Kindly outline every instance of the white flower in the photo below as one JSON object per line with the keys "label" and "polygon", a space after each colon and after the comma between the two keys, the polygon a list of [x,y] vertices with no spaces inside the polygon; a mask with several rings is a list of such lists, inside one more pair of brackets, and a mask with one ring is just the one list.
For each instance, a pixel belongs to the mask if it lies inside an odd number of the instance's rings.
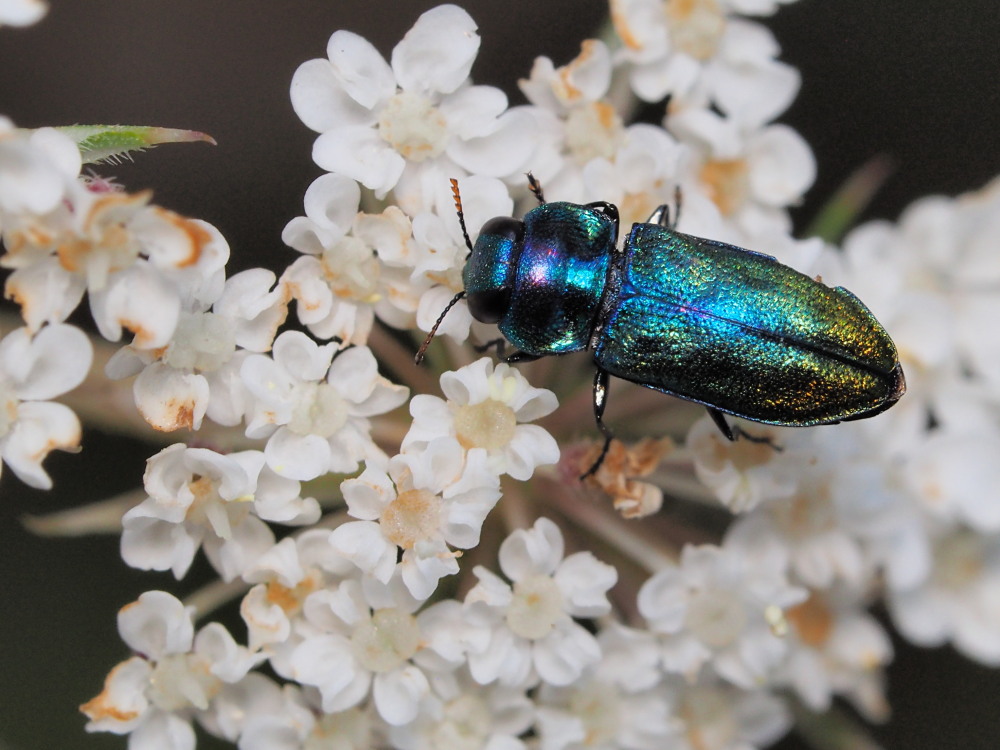
{"label": "white flower", "polygon": [[88,374],[93,356],[92,348],[85,334],[73,326],[63,324],[47,325],[33,336],[27,328],[19,328],[6,335],[0,343],[0,457],[21,480],[35,488],[50,489],[53,483],[40,464],[53,449],[73,451],[78,449],[81,435],[80,423],[75,414],[66,406],[48,401],[78,386]]}
{"label": "white flower", "polygon": [[337,584],[353,569],[350,562],[341,556],[329,543],[329,532],[322,529],[310,529],[295,537],[286,537],[260,556],[243,574],[244,580],[255,584],[243,598],[240,611],[249,633],[249,646],[255,651],[265,644],[285,642],[290,636],[294,619],[300,616],[305,599],[312,593]]}
{"label": "white flower", "polygon": [[144,479],[149,497],[123,517],[122,556],[128,564],[144,570],[171,570],[177,578],[184,577],[199,547],[204,543],[206,555],[225,580],[231,580],[240,575],[274,544],[274,535],[260,517],[290,523],[312,523],[320,516],[316,501],[300,499],[298,482],[274,475],[264,464],[264,455],[258,451],[247,451],[222,455],[209,450],[176,444],[165,449],[149,460]]}
{"label": "white flower", "polygon": [[264,269],[252,269],[230,278],[211,312],[201,303],[193,310],[180,311],[170,342],[162,348],[151,350],[129,345],[116,352],[106,366],[108,376],[117,379],[138,375],[133,384],[134,401],[145,420],[158,431],[168,432],[183,428],[198,430],[206,414],[219,424],[236,425],[242,420],[250,397],[239,378],[239,373],[246,356],[245,352],[237,352],[237,345],[252,351],[269,351],[277,329],[287,315],[287,301],[282,287],[272,290],[275,274]]}
{"label": "white flower", "polygon": [[418,395],[411,400],[410,411],[414,421],[402,444],[403,452],[421,451],[434,439],[441,436],[455,437],[466,450],[481,448],[487,451],[489,468],[497,473],[506,473],[518,480],[528,480],[537,466],[555,463],[559,456],[558,445],[548,432],[538,426],[521,423],[535,420],[550,413],[558,406],[555,397],[550,391],[533,388],[517,370],[504,363],[494,365],[490,359],[482,358],[472,364],[441,376],[440,382],[447,401],[428,395]]}
{"label": "white flower", "polygon": [[424,664],[433,669],[440,658],[433,631],[439,621],[435,612],[443,606],[454,606],[453,602],[441,602],[417,615],[412,614],[420,603],[408,594],[397,576],[386,586],[370,578],[359,581],[351,579],[312,594],[305,600],[304,613],[308,621],[288,653],[272,663],[281,674],[302,684],[315,686],[320,692],[324,712],[337,712],[357,705],[370,694],[380,716],[390,725],[407,724],[416,717],[420,703],[430,690]]}
{"label": "white flower", "polygon": [[729,16],[730,12],[760,12],[760,8],[750,9],[726,0],[696,0],[692,2],[649,0],[611,0],[611,18],[623,45],[620,56],[631,63],[630,82],[637,95],[647,101],[659,101],[671,93],[671,108],[715,105],[728,117],[756,127],[773,119],[791,103],[799,87],[799,75],[795,69],[774,59],[780,50],[771,32],[761,25]]}
{"label": "white flower", "polygon": [[297,304],[297,317],[320,340],[338,339],[346,343],[366,344],[374,318],[374,304],[382,298],[381,266],[373,248],[357,237],[348,234],[359,208],[360,188],[354,180],[339,174],[325,174],[315,180],[307,190],[304,198],[305,216],[293,218],[282,232],[282,241],[304,255],[285,270],[281,280]]}
{"label": "white flower", "polygon": [[245,730],[255,719],[281,711],[287,711],[297,719],[303,718],[301,713],[292,713],[297,706],[292,701],[299,695],[290,685],[282,689],[272,680],[257,672],[250,672],[241,681],[224,684],[205,711],[199,713],[197,722],[212,735],[234,743],[239,739],[239,747],[245,748]]}
{"label": "white flower", "polygon": [[[687,447],[692,453],[696,475],[731,512],[740,513],[752,510],[764,501],[789,497],[795,490],[799,481],[798,471],[802,465],[803,456],[794,447],[798,443],[791,442],[789,450],[777,450],[769,444],[747,440],[728,441],[720,432],[714,422],[706,416],[694,423],[687,436]],[[750,428],[753,435],[775,439],[779,432],[773,427],[755,425]]]}
{"label": "white flower", "polygon": [[691,147],[683,167],[684,184],[697,185],[700,192],[711,199],[721,213],[742,231],[744,239],[734,238],[737,244],[755,246],[771,239],[770,235],[789,235],[790,222],[785,209],[798,202],[815,179],[816,165],[811,149],[797,132],[785,125],[772,125],[749,128],[706,109],[690,109],[668,116],[667,127],[681,142]]}
{"label": "white flower", "polygon": [[27,26],[35,23],[47,13],[48,5],[44,0],[0,0],[0,25]]}
{"label": "white flower", "polygon": [[464,602],[465,619],[471,631],[468,659],[472,675],[482,685],[498,680],[505,685],[529,685],[540,679],[553,685],[567,685],[578,679],[585,669],[600,660],[600,649],[596,639],[572,618],[577,617],[596,617],[607,613],[610,607],[605,595],[617,578],[617,570],[598,561],[588,552],[580,552],[563,559],[563,539],[558,527],[549,519],[539,518],[530,530],[516,530],[501,545],[499,556],[501,570],[512,582],[511,586],[481,565],[473,570],[480,582],[468,592]]}
{"label": "white flower", "polygon": [[372,711],[365,708],[353,708],[334,713],[323,713],[309,693],[286,683],[276,701],[253,712],[244,712],[245,724],[239,742],[239,750],[312,750],[317,747],[326,750],[370,750],[378,745],[375,730],[379,728]]}
{"label": "white flower", "polygon": [[389,727],[388,735],[393,747],[402,750],[429,750],[475,748],[487,748],[491,750],[525,750],[526,746],[518,737],[530,728],[534,718],[534,705],[522,690],[501,685],[482,686],[473,681],[464,669],[457,672],[430,675],[431,692],[425,698],[416,719],[411,724]]}
{"label": "white flower", "polygon": [[367,347],[356,347],[337,352],[337,344],[318,345],[301,332],[285,331],[275,341],[272,357],[252,355],[243,362],[241,377],[254,399],[248,414],[247,436],[268,438],[265,454],[269,466],[279,475],[300,480],[312,479],[328,472],[352,472],[362,458],[382,455],[369,436],[369,417],[384,413],[401,404],[407,396],[408,388],[394,385],[378,374],[375,358]]}
{"label": "white flower", "polygon": [[[539,116],[541,123],[554,118],[560,125],[546,134],[545,129],[539,133],[540,147],[543,155],[546,147],[561,151],[564,147],[573,162],[582,165],[597,157],[610,158],[620,145],[624,130],[621,116],[605,98],[612,78],[612,60],[607,46],[599,40],[585,40],[581,45],[581,54],[568,64],[557,69],[548,57],[536,57],[529,79],[519,80],[519,86],[530,101],[549,114]],[[549,184],[551,180],[549,163],[553,159],[537,154],[533,159],[532,170]],[[557,134],[558,138],[550,139],[545,136]]]}
{"label": "white flower", "polygon": [[681,726],[674,716],[669,694],[661,688],[638,692],[626,692],[617,686],[594,679],[583,678],[566,687],[542,686],[538,694],[537,724],[541,750],[581,750],[585,748],[599,750],[655,750],[675,746]]}
{"label": "white flower", "polygon": [[[41,218],[59,208],[62,201],[79,187],[76,182],[81,166],[80,150],[70,138],[49,127],[27,132],[15,130],[13,124],[5,118],[0,118],[0,226],[4,231],[4,243],[10,253],[29,237],[17,231],[32,226],[32,219]],[[60,212],[59,216],[64,219],[66,215]]]}
{"label": "white flower", "polygon": [[675,713],[674,696],[664,687],[661,671],[657,668],[658,650],[655,636],[650,632],[631,629],[612,623],[598,633],[602,654],[601,660],[593,669],[569,686],[561,687],[542,685],[538,693],[538,727],[542,748],[554,750],[564,748],[626,748],[630,750],[657,750],[675,745],[682,726]]}
{"label": "white flower", "polygon": [[[583,200],[605,200],[618,206],[622,228],[629,227],[636,222],[645,223],[660,205],[673,205],[680,178],[680,168],[686,149],[661,128],[643,124],[634,124],[625,129],[618,147],[611,154],[592,159],[582,167]],[[685,190],[683,216],[686,230],[692,231],[696,228],[705,235],[716,235],[717,213],[700,205],[704,201],[695,190]],[[702,218],[707,212],[715,222],[711,226]]]}
{"label": "white flower", "polygon": [[893,650],[889,637],[876,620],[865,612],[857,593],[842,586],[826,592],[813,590],[806,601],[787,610],[784,616],[789,625],[789,653],[778,671],[777,682],[789,684],[809,709],[818,713],[829,710],[834,694],[842,694],[871,720],[878,721],[888,718],[889,708],[883,692],[884,668],[892,658]]}
{"label": "white flower", "polygon": [[[727,532],[726,543],[750,556],[764,551],[787,558],[789,568],[801,582],[816,588],[828,588],[836,579],[860,586],[881,568],[893,587],[921,580],[926,573],[929,558],[924,528],[919,514],[899,488],[900,476],[884,461],[871,460],[879,449],[865,440],[865,433],[855,425],[845,425],[830,430],[821,428],[800,439],[783,441],[787,448],[775,462],[787,472],[789,465],[777,462],[793,461],[799,464],[794,489],[789,495],[778,494],[735,522]],[[721,446],[720,451],[735,457],[753,455],[735,445],[730,449]]]}
{"label": "white flower", "polygon": [[212,622],[195,634],[190,612],[174,597],[166,592],[149,591],[119,612],[118,626],[121,637],[137,655],[117,665],[108,676],[103,692],[80,708],[90,719],[87,731],[108,731],[118,734],[131,733],[130,748],[194,748],[194,734],[189,720],[199,712],[206,711],[225,683],[237,683],[262,659],[236,643],[222,625]]}
{"label": "white flower", "polygon": [[653,631],[661,635],[663,668],[668,672],[682,673],[690,679],[697,678],[706,663],[718,674],[739,687],[749,689],[766,683],[772,670],[785,653],[786,645],[772,630],[769,623],[782,610],[803,600],[807,592],[789,584],[785,578],[780,555],[761,555],[749,559],[733,547],[689,546],[683,549],[679,566],[663,569],[651,577],[638,592],[638,608]]}
{"label": "white flower", "polygon": [[935,646],[950,642],[961,652],[983,664],[1000,665],[1000,599],[996,596],[1000,582],[1000,538],[993,535],[987,537],[962,528],[938,528],[934,536],[933,569],[923,584],[904,590],[889,591],[888,601],[894,622],[903,636],[918,645]]}
{"label": "white flower", "polygon": [[4,228],[6,250],[2,265],[16,269],[6,282],[6,293],[20,303],[25,320],[33,327],[64,320],[79,303],[85,290],[89,292],[90,310],[102,336],[111,341],[118,341],[126,329],[134,334],[131,345],[140,350],[161,349],[171,341],[181,309],[202,311],[218,298],[225,280],[224,267],[229,255],[228,245],[217,229],[205,222],[188,219],[156,206],[148,205],[151,193],[93,192],[79,183],[66,192],[56,215],[23,227]]}
{"label": "white flower", "polygon": [[402,579],[414,597],[423,601],[431,595],[442,577],[458,572],[457,555],[447,545],[465,549],[477,546],[483,522],[500,497],[498,476],[486,468],[486,451],[474,448],[467,455],[454,438],[437,438],[421,452],[395,456],[389,463],[388,473],[369,464],[360,477],[345,481],[341,486],[350,515],[363,520],[343,524],[331,533],[331,543],[341,554],[384,583],[389,581],[397,564],[398,548],[403,550],[400,562]]}
{"label": "white flower", "polygon": [[918,502],[927,513],[939,519],[960,522],[983,534],[994,534],[1000,530],[1000,465],[996,460],[1000,447],[1000,431],[984,428],[967,432],[949,429],[940,429],[931,433],[911,452],[903,475]]}
{"label": "white flower", "polygon": [[474,22],[465,10],[453,5],[442,5],[424,13],[393,51],[391,67],[370,43],[349,31],[336,31],[328,41],[328,60],[310,60],[297,69],[290,89],[294,109],[306,125],[321,134],[314,144],[313,158],[320,167],[355,179],[374,191],[379,199],[398,184],[407,169],[414,180],[425,165],[441,159],[470,172],[501,177],[519,172],[530,151],[531,117],[522,111],[505,113],[507,99],[497,88],[467,85],[467,78],[480,44]]}
{"label": "white flower", "polygon": [[783,701],[770,693],[760,690],[742,690],[712,681],[703,681],[697,684],[675,684],[677,695],[675,699],[677,715],[683,717],[684,729],[674,747],[681,750],[753,750],[770,746],[784,735],[792,725],[791,712]]}
{"label": "white flower", "polygon": [[933,411],[937,422],[962,432],[972,432],[984,421],[995,428],[995,416],[989,417],[982,408],[983,399],[1000,392],[1000,337],[994,327],[982,324],[1000,314],[1000,272],[993,249],[999,232],[1000,180],[995,180],[983,189],[954,199],[936,195],[921,199],[906,209],[896,225],[876,221],[859,227],[844,240],[845,267],[834,278],[860,296],[892,334],[910,385],[906,399],[881,422],[897,422],[885,437],[890,444],[908,450],[926,428],[927,411]]}

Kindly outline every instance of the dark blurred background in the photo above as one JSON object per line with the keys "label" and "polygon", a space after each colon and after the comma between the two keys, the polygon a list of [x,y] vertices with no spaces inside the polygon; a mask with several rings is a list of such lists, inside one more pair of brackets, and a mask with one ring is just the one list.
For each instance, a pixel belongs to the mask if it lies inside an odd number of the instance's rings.
{"label": "dark blurred background", "polygon": [[[164,146],[103,173],[114,174],[131,190],[154,187],[158,204],[213,222],[231,242],[234,271],[259,264],[279,269],[293,257],[279,239],[284,223],[301,212],[303,191],[320,171],[309,161],[313,135],[297,120],[288,102],[288,83],[299,62],[324,55],[328,34],[342,27],[366,36],[386,55],[422,12],[435,4],[429,0],[295,0],[175,0],[55,2],[46,20],[31,29],[0,29],[0,111],[22,126],[83,123],[148,124],[204,130],[220,145]],[[820,167],[817,182],[795,216],[801,228],[854,169],[877,154],[891,157],[896,170],[862,218],[895,218],[912,199],[931,193],[955,194],[980,187],[1000,171],[996,132],[1000,108],[1000,19],[995,0],[885,2],[800,0],[766,20],[783,48],[782,59],[800,69],[804,83],[796,104],[780,119],[798,129],[813,147]],[[125,739],[104,735],[84,736],[77,705],[98,693],[107,670],[127,655],[116,634],[115,612],[144,590],[161,587],[183,595],[198,582],[129,571],[119,559],[116,538],[42,540],[25,533],[18,518],[87,503],[138,486],[150,447],[90,431],[79,456],[53,455],[47,463],[57,483],[54,493],[29,491],[5,471],[0,487],[0,748],[125,748]],[[920,651],[900,645],[889,675],[893,721],[873,733],[887,748],[996,748],[1000,742],[1000,673],[971,664],[948,649]],[[466,0],[484,40],[473,73],[475,82],[503,87],[515,103],[523,101],[515,85],[542,53],[561,65],[576,55],[580,40],[594,34],[607,15],[601,0]],[[804,747],[794,736],[782,748]]]}

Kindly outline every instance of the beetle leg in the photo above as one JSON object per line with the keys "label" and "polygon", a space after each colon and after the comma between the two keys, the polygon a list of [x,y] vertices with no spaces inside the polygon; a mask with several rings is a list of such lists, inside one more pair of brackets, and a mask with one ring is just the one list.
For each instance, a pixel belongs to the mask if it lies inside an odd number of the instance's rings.
{"label": "beetle leg", "polygon": [[707,406],[707,410],[709,415],[722,434],[730,441],[735,441],[737,436],[732,427],[727,422],[722,412],[716,409]]}
{"label": "beetle leg", "polygon": [[530,171],[526,175],[529,183],[529,187],[531,191],[535,196],[540,204],[544,204],[545,202],[543,191],[540,183]]}
{"label": "beetle leg", "polygon": [[614,233],[616,241],[619,233],[619,211],[617,206],[608,202],[602,201],[597,201],[585,204],[586,207],[602,211],[614,224]]}
{"label": "beetle leg", "polygon": [[531,362],[540,359],[542,355],[529,354],[529,353],[521,351],[517,351],[503,358],[503,361],[510,364],[525,362]]}
{"label": "beetle leg", "polygon": [[506,341],[502,336],[482,344],[473,347],[477,353],[482,353],[487,352],[491,348],[495,350],[497,358],[507,363],[529,362],[541,358],[541,355],[535,355],[520,351],[514,352],[508,356],[506,353]]}
{"label": "beetle leg", "polygon": [[774,450],[779,452],[783,450],[782,447],[776,444],[771,436],[761,435],[754,435],[745,431],[737,425],[729,425],[725,419],[724,414],[718,410],[710,407],[706,407],[708,412],[713,421],[722,433],[728,440],[733,441],[742,438],[754,443],[769,445]]}
{"label": "beetle leg", "polygon": [[658,207],[650,216],[646,223],[655,224],[666,227],[670,227],[670,221],[669,217],[670,213],[667,205],[663,204]]}
{"label": "beetle leg", "polygon": [[601,453],[593,464],[585,473],[580,476],[580,482],[594,474],[602,464],[609,450],[614,434],[603,422],[603,415],[607,400],[609,384],[609,374],[598,367],[595,376],[593,391],[593,400],[595,420],[598,428],[604,436],[605,440]]}
{"label": "beetle leg", "polygon": [[669,227],[670,225],[670,212],[669,208],[666,204],[662,204],[651,214],[646,223],[660,225],[658,226]]}
{"label": "beetle leg", "polygon": [[473,348],[478,353],[485,353],[493,348],[498,359],[505,359],[505,352],[506,340],[502,337],[498,337],[479,345],[475,345]]}
{"label": "beetle leg", "polygon": [[777,452],[783,451],[783,447],[775,443],[772,436],[764,435],[754,435],[742,429],[734,424],[733,431],[736,438],[741,438],[757,444],[766,444],[772,449]]}

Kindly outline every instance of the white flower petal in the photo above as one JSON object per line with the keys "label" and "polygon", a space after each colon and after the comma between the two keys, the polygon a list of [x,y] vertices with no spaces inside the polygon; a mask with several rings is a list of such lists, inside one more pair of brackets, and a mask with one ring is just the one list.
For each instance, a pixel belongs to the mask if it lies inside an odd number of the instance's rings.
{"label": "white flower petal", "polygon": [[813,183],[816,172],[815,159],[806,141],[793,129],[783,125],[776,125],[766,128],[754,137],[748,145],[748,158],[750,162],[749,178],[754,198],[766,205],[782,207],[796,203]]}
{"label": "white flower petal", "polygon": [[28,266],[16,269],[6,280],[3,294],[20,306],[21,315],[30,330],[37,331],[45,322],[58,323],[64,321],[79,305],[86,288],[86,281],[82,275],[67,273],[55,256],[37,261]]}
{"label": "white flower petal", "polygon": [[196,744],[196,735],[190,723],[182,718],[171,713],[157,711],[131,734],[129,740],[129,750],[195,750]]}
{"label": "white flower petal", "polygon": [[530,530],[520,529],[510,534],[501,545],[499,553],[500,568],[508,578],[514,581],[522,580],[537,574],[548,575],[554,572],[562,558],[564,547],[562,535],[557,525],[549,519],[542,517],[538,519]]}
{"label": "white flower petal", "polygon": [[341,490],[350,515],[358,519],[372,521],[377,520],[388,505],[395,499],[396,493],[392,482],[384,471],[368,465],[359,477],[346,480],[341,484]]}
{"label": "white flower petal", "polygon": [[301,331],[284,331],[275,341],[272,351],[274,362],[280,366],[288,379],[296,381],[317,381],[326,377],[333,357],[338,349],[338,344],[334,342],[320,346]]}
{"label": "white flower petal", "polygon": [[193,645],[194,630],[190,612],[177,598],[166,592],[158,591],[149,591],[141,594],[137,601],[123,607],[118,613],[118,631],[123,640],[131,649],[152,659],[158,659],[171,654],[187,653]]}
{"label": "white flower petal", "polygon": [[401,42],[394,48],[391,61],[392,69],[399,84],[404,91],[422,94],[442,93],[446,94],[455,91],[467,79],[480,45],[480,39],[475,22],[465,10],[455,5],[442,5],[423,13]]}
{"label": "white flower petal", "polygon": [[554,464],[558,462],[560,455],[558,444],[552,436],[542,427],[535,425],[518,425],[515,431],[515,435],[505,452],[506,473],[523,482],[530,478],[537,466]]}
{"label": "white flower petal", "polygon": [[362,37],[349,31],[338,30],[329,38],[327,51],[336,79],[350,97],[368,110],[375,108],[377,104],[383,102],[396,92],[396,82],[391,68],[382,56],[372,44]]}
{"label": "white flower petal", "polygon": [[208,406],[210,391],[207,379],[202,375],[180,371],[159,363],[154,363],[145,369],[134,381],[133,392],[136,406],[145,420],[158,431],[169,432],[181,429],[196,430],[200,427]]}
{"label": "white flower petal", "polygon": [[123,734],[130,732],[148,718],[149,702],[145,694],[152,668],[146,660],[136,656],[116,665],[107,676],[102,692],[96,697],[82,706],[81,710],[90,718],[86,728],[88,732],[101,731]]}
{"label": "white flower petal", "polygon": [[801,81],[799,72],[789,65],[769,59],[754,66],[737,67],[720,63],[709,67],[714,87],[714,98],[722,112],[745,127],[760,126],[772,120],[787,109],[797,94]]}
{"label": "white flower petal", "polygon": [[42,489],[52,489],[51,479],[40,465],[50,451],[57,449],[72,451],[79,449],[81,437],[81,426],[75,413],[63,404],[43,402],[29,402],[20,404],[17,411],[17,421],[7,435],[0,442],[0,449],[3,459],[20,479],[30,486]]}
{"label": "white flower petal", "polygon": [[396,565],[397,549],[395,545],[389,543],[383,534],[380,525],[372,521],[354,521],[343,524],[330,533],[330,543],[337,552],[352,562],[360,569],[384,583],[389,583]]}
{"label": "white flower petal", "polygon": [[276,473],[281,476],[302,481],[307,481],[323,475],[330,470],[332,454],[330,443],[325,439],[316,435],[298,435],[285,428],[281,428],[270,437],[264,451],[268,466]]}
{"label": "white flower petal", "polygon": [[599,561],[589,552],[578,552],[569,556],[562,561],[553,577],[566,600],[568,613],[575,617],[595,618],[606,614],[611,610],[606,594],[617,581],[617,570],[612,566]]}
{"label": "white flower petal", "polygon": [[182,525],[157,518],[149,512],[149,506],[156,503],[150,499],[129,511],[123,518],[123,529],[120,548],[123,560],[130,566],[142,570],[171,570],[177,580],[182,578],[189,568],[198,549],[200,539],[188,534]]}
{"label": "white flower petal", "polygon": [[212,674],[228,683],[234,683],[244,678],[252,667],[264,659],[264,654],[251,655],[247,648],[239,645],[221,623],[213,622],[203,627],[197,634],[194,641],[194,651],[209,663]]}
{"label": "white flower petal", "polygon": [[406,164],[404,158],[367,126],[341,126],[325,132],[317,138],[313,146],[312,157],[315,163],[322,168],[358,181],[376,193],[376,197],[380,198],[397,184]]}
{"label": "white flower petal", "polygon": [[316,179],[307,189],[303,200],[306,216],[319,227],[330,232],[324,242],[335,241],[344,235],[350,228],[355,219],[360,203],[360,189],[354,180],[339,174],[325,174]]}
{"label": "white flower petal", "polygon": [[214,535],[208,535],[204,542],[204,550],[208,559],[224,581],[231,581],[241,576],[269,549],[274,545],[275,537],[269,526],[255,516],[248,516],[234,526],[230,538],[224,538]]}
{"label": "white flower petal", "polygon": [[543,680],[550,684],[559,686],[571,684],[578,679],[586,668],[600,660],[601,654],[600,645],[594,637],[581,626],[567,618],[559,623],[552,633],[535,643],[533,653],[535,667]]}
{"label": "white flower petal", "polygon": [[372,693],[375,705],[380,715],[388,724],[397,726],[409,723],[416,717],[420,701],[431,690],[425,674],[417,667],[410,665],[400,669],[375,676]]}
{"label": "white flower petal", "polygon": [[328,60],[314,59],[301,64],[293,76],[290,93],[293,109],[306,126],[315,131],[321,133],[347,125],[369,126],[375,122],[374,114],[351,98],[338,79],[333,67]]}
{"label": "white flower petal", "polygon": [[447,155],[467,171],[481,176],[504,177],[525,171],[534,149],[533,134],[537,127],[534,115],[525,107],[508,111],[499,117],[491,133],[464,140],[454,139],[446,149]]}
{"label": "white flower petal", "polygon": [[497,120],[507,108],[507,98],[502,90],[488,86],[469,86],[444,99],[438,108],[447,120],[449,132],[464,140],[479,136],[487,135],[495,129]]}
{"label": "white flower petal", "polygon": [[48,9],[48,4],[43,0],[4,0],[0,5],[0,24],[16,26],[27,26],[35,23],[45,15]]}

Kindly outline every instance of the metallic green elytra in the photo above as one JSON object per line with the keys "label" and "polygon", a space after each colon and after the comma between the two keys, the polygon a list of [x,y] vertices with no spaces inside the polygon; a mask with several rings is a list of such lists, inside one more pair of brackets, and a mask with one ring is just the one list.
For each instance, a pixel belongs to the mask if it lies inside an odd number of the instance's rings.
{"label": "metallic green elytra", "polygon": [[[725,421],[723,413],[773,425],[808,426],[870,417],[892,406],[906,390],[895,344],[860,299],[842,287],[830,287],[757,252],[678,232],[668,224],[666,206],[661,206],[646,223],[635,223],[619,248],[617,207],[608,203],[546,203],[537,182],[528,176],[540,204],[520,221],[504,216],[485,223],[474,246],[469,242],[455,181],[456,206],[470,252],[463,274],[464,294],[475,319],[497,324],[503,336],[520,350],[507,361],[522,361],[590,348],[597,368],[594,387],[595,418],[609,445],[612,435],[602,422],[611,375],[706,406],[719,427],[730,440],[739,435]],[[587,474],[599,467],[603,454]]]}
{"label": "metallic green elytra", "polygon": [[804,426],[870,417],[895,404],[906,388],[894,342],[864,304],[847,289],[828,286],[777,262],[774,258],[715,241],[686,235],[656,224],[634,224],[609,280],[592,347],[598,367],[613,375],[750,420],[777,425]]}

